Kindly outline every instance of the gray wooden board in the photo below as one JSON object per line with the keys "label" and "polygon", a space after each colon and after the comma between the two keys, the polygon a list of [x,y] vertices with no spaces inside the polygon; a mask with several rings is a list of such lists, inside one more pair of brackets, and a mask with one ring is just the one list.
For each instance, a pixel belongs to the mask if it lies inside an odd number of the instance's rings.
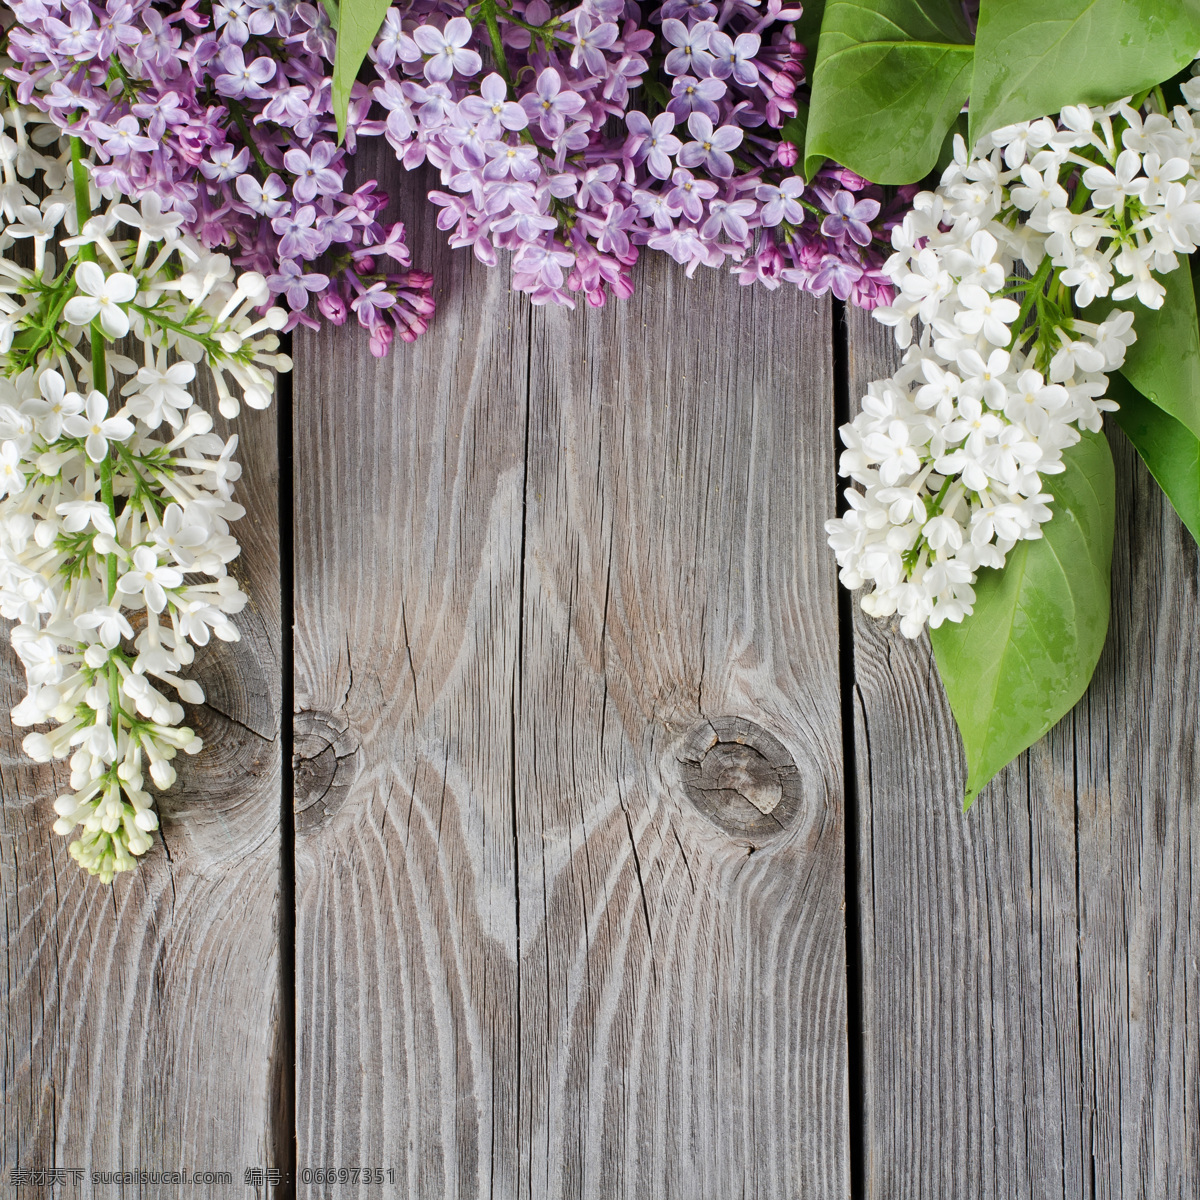
{"label": "gray wooden board", "polygon": [[[1069,718],[1001,775],[963,816],[961,751],[926,637],[914,642],[854,610],[858,872],[864,1025],[862,1118],[866,1195],[876,1197],[1193,1197],[1200,1193],[1200,808],[1198,800],[1197,692],[1200,687],[1196,548],[1120,433],[1114,433],[1118,506],[1111,633],[1090,689]],[[851,399],[896,365],[889,333],[861,313],[850,313]]]}
{"label": "gray wooden board", "polygon": [[358,327],[298,337],[294,419],[295,553],[297,1163],[391,1168],[400,1194],[432,1198],[486,1195],[485,1179],[499,1197],[515,1188],[514,1136],[518,1085],[512,806],[512,686],[518,647],[523,468],[529,305],[509,295],[503,275],[440,249],[442,235],[419,226],[414,253],[438,273],[440,310],[433,328],[412,347],[373,361]]}
{"label": "gray wooden board", "polygon": [[841,747],[835,583],[821,525],[833,513],[830,307],[785,288],[770,294],[706,271],[691,282],[660,256],[638,268],[636,297],[598,311],[535,310],[507,290],[507,276],[446,250],[408,180],[415,258],[438,274],[440,313],[428,335],[374,363],[358,330],[299,337],[296,408],[297,1098],[298,1162],[393,1166],[413,1197],[834,1197],[848,1194]]}
{"label": "gray wooden board", "polygon": [[107,886],[85,875],[67,855],[68,840],[51,832],[53,798],[69,784],[66,764],[37,767],[19,751],[24,730],[11,729],[9,709],[24,694],[22,670],[4,635],[0,655],[0,880],[3,886],[3,1136],[0,1165],[5,1186],[13,1168],[79,1167],[91,1172],[142,1168],[229,1170],[240,1188],[245,1166],[267,1165],[281,1134],[273,1101],[288,1048],[280,1042],[278,969],[280,621],[276,413],[244,411],[237,424],[245,473],[236,494],[248,513],[236,529],[244,555],[233,567],[252,599],[237,621],[243,640],[198,651],[189,675],[202,682],[208,703],[189,712],[189,722],[207,743],[201,755],[176,759],[180,779],[158,800],[163,831],[136,871]]}

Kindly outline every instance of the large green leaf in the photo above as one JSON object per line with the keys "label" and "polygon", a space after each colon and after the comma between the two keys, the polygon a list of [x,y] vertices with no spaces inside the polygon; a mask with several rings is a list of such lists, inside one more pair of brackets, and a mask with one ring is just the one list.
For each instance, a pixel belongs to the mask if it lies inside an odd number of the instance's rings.
{"label": "large green leaf", "polygon": [[358,71],[382,25],[391,0],[342,0],[337,8],[338,19],[334,66],[331,93],[331,101],[340,138],[344,136],[351,90],[356,79]]}
{"label": "large green leaf", "polygon": [[1103,434],[1085,433],[1081,442],[1064,453],[1065,473],[1047,477],[1047,488],[1054,495],[1053,518],[1042,527],[1043,538],[1019,542],[1009,553],[1004,569],[980,571],[973,614],[958,625],[947,623],[930,632],[940,674],[964,744],[969,772],[963,807],[967,807],[994,775],[1047,732],[1082,697],[1100,656],[1109,623],[1110,575],[1115,505],[1113,460]]}
{"label": "large green leaf", "polygon": [[1109,299],[1097,301],[1083,313],[1089,321],[1101,321],[1115,308],[1131,307],[1135,314],[1134,330],[1138,338],[1128,349],[1122,373],[1140,393],[1200,437],[1200,330],[1192,276],[1186,261],[1174,271],[1157,277],[1168,292],[1160,309],[1151,311],[1135,301],[1116,305]]}
{"label": "large green leaf", "polygon": [[809,177],[822,158],[832,158],[877,183],[901,184],[919,180],[934,167],[946,133],[961,109],[970,89],[972,53],[971,37],[957,0],[827,0],[812,83],[811,107],[806,144],[806,173]]}
{"label": "large green leaf", "polygon": [[1110,377],[1109,396],[1121,405],[1115,418],[1146,464],[1152,475],[1162,488],[1184,524],[1196,540],[1200,543],[1200,440],[1178,421],[1145,397],[1118,373]]}
{"label": "large green leaf", "polygon": [[1001,126],[1058,112],[1064,106],[1083,103],[1101,105],[1163,82],[1190,62],[1200,46],[1200,0],[982,0],[977,31],[974,76],[971,89],[970,124],[972,141]]}

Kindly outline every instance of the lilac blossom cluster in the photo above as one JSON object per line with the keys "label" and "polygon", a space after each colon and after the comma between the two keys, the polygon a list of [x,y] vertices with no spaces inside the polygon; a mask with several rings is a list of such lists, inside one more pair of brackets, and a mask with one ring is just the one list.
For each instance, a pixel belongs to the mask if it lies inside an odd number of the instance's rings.
{"label": "lilac blossom cluster", "polygon": [[408,342],[425,330],[433,310],[431,276],[413,268],[402,225],[381,219],[388,200],[373,181],[348,191],[347,150],[337,144],[327,64],[333,53],[333,34],[323,8],[290,0],[193,0],[11,0],[17,23],[6,30],[9,87],[20,103],[35,106],[92,149],[94,182],[109,196],[155,196],[163,209],[183,216],[183,228],[209,249],[229,250],[236,265],[263,274],[272,297],[281,297],[290,308],[289,327],[319,324],[315,312],[340,325],[351,311],[370,332],[371,352],[383,356],[396,333]]}
{"label": "lilac blossom cluster", "polygon": [[783,130],[797,114],[806,51],[793,32],[800,10],[779,0],[673,0],[652,11],[629,0],[590,0],[555,11],[546,0],[489,0],[462,11],[443,0],[410,0],[390,8],[372,53],[380,79],[370,93],[386,111],[385,136],[410,170],[427,160],[441,172],[442,189],[429,192],[453,246],[471,246],[483,263],[495,264],[498,248],[512,251],[513,286],[539,303],[573,304],[578,291],[594,306],[632,293],[630,269],[643,245],[666,252],[692,272],[729,263],[741,282],[778,287],[781,281],[870,308],[891,302],[895,294],[883,271],[891,229],[907,210],[912,188],[887,199],[882,189],[831,163],[806,182],[794,171],[799,151]]}

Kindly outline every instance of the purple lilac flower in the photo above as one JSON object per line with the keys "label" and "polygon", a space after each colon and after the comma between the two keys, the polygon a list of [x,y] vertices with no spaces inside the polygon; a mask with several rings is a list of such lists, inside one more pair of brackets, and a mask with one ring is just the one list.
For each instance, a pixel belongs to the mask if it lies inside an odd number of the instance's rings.
{"label": "purple lilac flower", "polygon": [[585,100],[576,92],[562,89],[562,81],[560,73],[552,67],[547,67],[539,73],[534,92],[522,97],[521,104],[531,123],[537,121],[545,134],[551,138],[556,138],[563,132],[566,118],[580,112],[585,106]]}
{"label": "purple lilac flower", "polygon": [[284,296],[292,310],[303,309],[307,305],[310,293],[321,293],[328,285],[329,281],[327,276],[317,273],[304,273],[301,267],[293,260],[287,259],[281,263],[279,274],[268,278],[268,285],[275,292]]}
{"label": "purple lilac flower", "polygon": [[[98,150],[97,183],[159,195],[208,246],[229,248],[239,264],[262,271],[298,322],[357,320],[369,330],[372,352],[384,353],[394,334],[411,341],[432,313],[429,276],[413,270],[401,226],[380,221],[386,198],[371,184],[346,192],[346,162],[361,137],[385,135],[408,170],[428,162],[442,177],[431,194],[439,228],[490,266],[510,252],[514,285],[537,303],[572,304],[578,292],[593,306],[632,293],[630,270],[643,246],[667,252],[688,270],[729,265],[741,281],[776,288],[784,281],[870,306],[892,300],[882,269],[891,230],[912,196],[901,188],[884,208],[885,192],[832,163],[806,184],[797,173],[798,152],[780,131],[797,112],[806,52],[793,33],[799,10],[783,1],[668,0],[660,10],[621,0],[585,0],[573,7],[536,0],[497,0],[502,62],[488,30],[467,20],[465,0],[401,0],[389,9],[370,58],[377,78],[353,89],[344,152],[337,145],[329,98],[333,34],[321,4],[280,0],[215,0],[210,23],[194,0],[177,8],[162,0],[16,0],[19,24],[12,39],[17,89]],[[667,110],[642,102],[649,56],[664,64]],[[104,42],[137,87],[106,87],[96,49]]]}
{"label": "purple lilac flower", "polygon": [[627,114],[626,121],[630,134],[623,152],[624,156],[637,165],[644,161],[652,175],[660,179],[669,179],[672,170],[671,159],[679,153],[682,143],[672,132],[677,120],[672,112],[659,113],[652,122],[641,112],[636,110]]}
{"label": "purple lilac flower", "polygon": [[679,153],[679,162],[686,167],[703,166],[712,174],[722,179],[728,179],[734,173],[734,162],[729,152],[737,148],[743,142],[744,132],[735,126],[726,125],[714,130],[711,119],[702,112],[693,112],[688,118],[688,129],[695,140],[685,144]]}
{"label": "purple lilac flower", "polygon": [[424,76],[431,82],[448,82],[455,73],[464,76],[474,75],[481,69],[482,59],[478,53],[466,48],[472,36],[472,27],[464,17],[456,17],[448,21],[444,30],[440,30],[433,26],[423,25],[414,32],[413,39],[422,53],[431,56],[424,64]]}
{"label": "purple lilac flower", "polygon": [[117,157],[136,152],[150,152],[157,148],[155,140],[141,135],[138,119],[131,115],[122,117],[112,125],[99,121],[92,122],[91,127],[99,143],[102,154],[108,157]]}
{"label": "purple lilac flower", "polygon": [[[284,298],[292,311],[288,328],[345,315],[362,291],[393,298],[353,310],[372,333],[372,350],[385,350],[390,341],[365,314],[384,312],[398,336],[409,341],[425,328],[433,308],[429,275],[412,269],[401,223],[380,220],[388,199],[371,184],[347,193],[345,152],[338,147],[330,99],[331,28],[320,5],[288,0],[215,0],[210,19],[194,0],[12,0],[17,23],[8,30],[9,78],[16,84],[19,102],[36,105],[94,150],[93,177],[100,187],[112,186],[134,199],[151,194],[208,248],[228,252],[238,266],[262,272],[273,295]],[[479,55],[464,47],[472,29],[461,17],[448,21],[439,42],[451,72],[466,72]],[[351,152],[359,134],[382,133],[386,123],[368,119],[373,97],[359,87],[345,144]],[[397,61],[419,61],[422,55],[395,18],[386,29]]]}
{"label": "purple lilac flower", "polygon": [[678,120],[686,121],[692,112],[702,112],[712,120],[718,119],[719,111],[716,102],[722,99],[728,90],[726,84],[716,76],[701,80],[688,75],[681,75],[674,80],[672,87],[672,99],[667,108]]}
{"label": "purple lilac flower", "polygon": [[[538,303],[572,304],[580,291],[592,306],[632,291],[630,270],[643,246],[669,253],[691,273],[700,266],[732,265],[740,281],[777,288],[784,281],[873,305],[889,301],[890,290],[881,270],[900,205],[882,209],[884,191],[829,163],[808,186],[794,171],[799,155],[779,131],[798,111],[797,89],[804,83],[804,48],[793,35],[799,9],[779,0],[718,5],[702,0],[668,0],[661,10],[618,0],[584,0],[574,8],[542,0],[497,0],[498,26],[505,62],[495,60],[492,36],[481,22],[453,46],[479,55],[461,71],[430,67],[444,51],[435,30],[457,10],[458,0],[403,0],[392,8],[373,55],[379,79],[370,92],[384,112],[383,131],[407,169],[429,162],[441,175],[440,187],[429,193],[453,247],[471,247],[482,263],[495,264],[500,250],[512,253],[513,286]],[[651,52],[663,63],[670,94],[666,111],[645,110],[642,85]],[[623,135],[613,135],[612,117],[624,121]]]}
{"label": "purple lilac flower", "polygon": [[329,142],[318,142],[310,152],[300,149],[289,150],[284,155],[284,165],[295,178],[293,193],[296,199],[305,202],[311,201],[318,196],[336,196],[341,194],[343,178],[337,170],[331,169],[330,164],[342,156]]}
{"label": "purple lilac flower", "polygon": [[775,227],[786,221],[793,225],[800,225],[804,219],[804,211],[801,201],[801,197],[804,191],[804,183],[798,176],[783,178],[779,185],[764,184],[757,187],[755,193],[757,199],[764,202],[758,218],[764,227]]}
{"label": "purple lilac flower", "polygon": [[672,75],[692,74],[699,75],[709,75],[716,58],[708,50],[710,34],[717,32],[717,28],[710,20],[688,25],[675,18],[663,20],[662,30],[663,36],[673,47],[665,61],[665,70]]}
{"label": "purple lilac flower", "polygon": [[714,77],[724,79],[732,75],[737,82],[747,88],[752,87],[758,82],[758,69],[754,60],[761,46],[761,38],[756,33],[743,33],[733,40],[725,32],[717,31],[709,36],[708,49],[714,59],[711,70]]}
{"label": "purple lilac flower", "polygon": [[821,228],[823,234],[834,238],[846,234],[860,246],[868,246],[872,239],[872,233],[868,223],[878,215],[881,206],[878,200],[871,198],[856,201],[853,192],[841,191],[832,196],[830,214],[823,220]]}

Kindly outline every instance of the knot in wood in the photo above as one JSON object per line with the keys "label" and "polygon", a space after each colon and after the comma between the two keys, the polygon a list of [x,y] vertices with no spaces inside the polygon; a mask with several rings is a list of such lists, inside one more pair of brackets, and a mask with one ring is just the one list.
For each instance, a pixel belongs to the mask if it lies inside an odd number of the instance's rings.
{"label": "knot in wood", "polygon": [[794,822],[803,801],[799,770],[783,744],[764,728],[743,718],[721,717],[703,721],[689,732],[676,752],[684,791],[698,810],[726,833],[756,840],[776,836]]}
{"label": "knot in wood", "polygon": [[349,728],[349,722],[344,714],[302,710],[294,716],[293,785],[295,830],[297,834],[311,833],[327,822],[342,805],[359,769],[359,742]]}

